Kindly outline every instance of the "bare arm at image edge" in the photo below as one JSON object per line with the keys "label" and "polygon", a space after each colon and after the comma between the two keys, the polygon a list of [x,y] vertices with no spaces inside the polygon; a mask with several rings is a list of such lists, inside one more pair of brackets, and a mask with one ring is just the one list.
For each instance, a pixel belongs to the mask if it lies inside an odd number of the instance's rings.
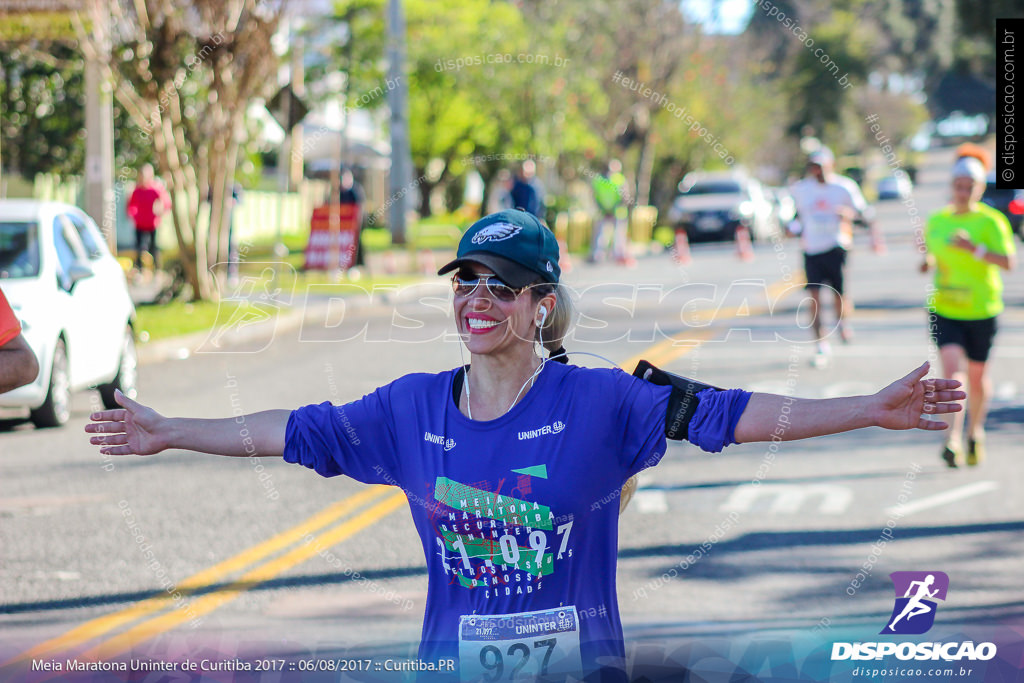
{"label": "bare arm at image edge", "polygon": [[152,409],[128,398],[118,392],[114,395],[121,409],[95,412],[91,416],[92,422],[85,427],[86,432],[99,435],[90,438],[90,443],[101,446],[101,453],[112,455],[150,455],[169,449],[180,449],[225,456],[241,457],[254,456],[280,456],[284,453],[286,429],[291,410],[271,410],[222,419],[172,418],[164,417]]}
{"label": "bare arm at image edge", "polygon": [[[14,337],[6,341],[0,340],[0,394],[8,392],[35,381],[39,372],[39,366],[35,355],[21,334],[17,333]],[[0,332],[0,337],[4,336]]]}
{"label": "bare arm at image edge", "polygon": [[960,383],[950,379],[924,379],[930,364],[924,363],[909,374],[872,395],[822,399],[805,399],[769,394],[753,393],[736,426],[735,438],[738,443],[762,441],[788,441],[832,434],[873,426],[896,430],[914,429],[939,430],[948,428],[944,422],[927,419],[924,415],[939,415],[959,411],[963,406],[952,402],[966,398],[964,392],[956,390]]}
{"label": "bare arm at image edge", "polygon": [[2,291],[0,291],[0,395],[35,381],[39,373],[39,365],[34,353],[21,333],[21,324],[15,315]]}

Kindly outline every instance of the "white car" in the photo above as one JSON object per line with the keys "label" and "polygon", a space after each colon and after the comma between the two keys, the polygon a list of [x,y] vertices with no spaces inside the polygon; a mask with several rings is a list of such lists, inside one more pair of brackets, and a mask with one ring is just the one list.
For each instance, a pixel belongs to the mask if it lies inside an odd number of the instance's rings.
{"label": "white car", "polygon": [[79,389],[98,388],[104,407],[115,408],[114,391],[119,389],[131,398],[135,393],[137,359],[134,330],[135,310],[129,294],[123,269],[112,255],[95,223],[76,207],[61,203],[30,200],[0,200],[0,286],[22,324],[24,337],[39,359],[40,372],[34,383],[0,395],[0,409],[28,409],[31,421],[38,427],[60,426],[70,419],[70,394]]}
{"label": "white car", "polygon": [[895,199],[902,200],[909,198],[912,192],[912,183],[907,174],[901,171],[891,176],[880,179],[877,186],[877,195],[879,200]]}
{"label": "white car", "polygon": [[760,182],[740,171],[722,171],[718,172],[694,172],[687,174],[679,184],[680,193],[667,214],[670,224],[678,230],[685,230],[690,241],[716,240],[733,240],[739,225],[747,228],[754,240],[768,240],[778,233],[777,221],[773,221],[774,207],[766,196]]}

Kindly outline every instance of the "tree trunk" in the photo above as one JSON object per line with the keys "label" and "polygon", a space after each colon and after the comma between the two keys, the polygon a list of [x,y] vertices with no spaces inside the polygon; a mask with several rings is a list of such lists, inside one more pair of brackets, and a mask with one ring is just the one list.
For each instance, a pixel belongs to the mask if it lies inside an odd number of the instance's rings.
{"label": "tree trunk", "polygon": [[[269,46],[289,2],[265,3],[258,0],[233,0],[227,3],[214,0],[150,0],[126,3],[91,0],[85,14],[71,14],[79,44],[87,55],[96,56],[108,48],[102,45],[133,45],[136,60],[104,60],[117,98],[136,124],[150,134],[161,172],[172,198],[171,214],[182,265],[194,299],[211,299],[218,295],[208,265],[228,258],[227,230],[231,209],[230,195],[239,145],[237,139],[248,101],[268,88],[278,60]],[[206,97],[196,96],[194,89],[183,89],[183,76],[207,88]],[[196,48],[183,62],[180,53],[185,46]],[[116,32],[106,33],[99,28],[110,25],[119,26]]]}
{"label": "tree trunk", "polygon": [[431,202],[431,197],[433,190],[437,185],[437,182],[432,182],[426,179],[426,172],[425,168],[417,168],[418,177],[423,179],[419,184],[417,189],[420,193],[419,202],[419,214],[422,219],[432,215]]}
{"label": "tree trunk", "polygon": [[155,125],[152,132],[152,138],[157,158],[160,175],[164,179],[166,187],[171,198],[171,216],[175,229],[175,234],[179,250],[180,257],[186,279],[194,293],[199,292],[201,287],[192,256],[192,249],[186,234],[192,234],[179,208],[178,175],[173,168],[177,160],[176,155],[172,156],[168,152],[166,142],[162,134],[162,126]]}
{"label": "tree trunk", "polygon": [[637,166],[636,184],[633,206],[650,205],[651,186],[655,156],[656,144],[649,128],[644,134]]}
{"label": "tree trunk", "polygon": [[486,215],[491,198],[493,181],[497,178],[500,168],[496,165],[492,167],[490,164],[484,163],[482,168],[476,169],[482,180],[484,185],[484,189],[481,202],[481,216]]}

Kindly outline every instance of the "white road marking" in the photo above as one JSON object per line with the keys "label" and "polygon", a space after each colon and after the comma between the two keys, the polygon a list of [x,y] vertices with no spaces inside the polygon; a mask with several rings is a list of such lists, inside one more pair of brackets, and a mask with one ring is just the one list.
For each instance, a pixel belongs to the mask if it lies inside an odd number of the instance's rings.
{"label": "white road marking", "polygon": [[639,513],[646,514],[660,514],[668,512],[667,500],[664,491],[656,490],[639,490],[635,493],[634,500],[635,504]]}
{"label": "white road marking", "polygon": [[[930,347],[920,346],[873,345],[863,345],[855,343],[848,346],[840,346],[832,345],[835,357],[862,357],[875,358],[910,357],[926,359],[931,351]],[[1024,347],[1018,346],[995,346],[992,351],[991,358],[997,359],[1002,358],[1024,358]]]}
{"label": "white road marking", "polygon": [[1015,400],[1017,396],[1017,387],[1015,383],[1011,381],[1003,381],[996,384],[993,400],[1009,402]]}
{"label": "white road marking", "polygon": [[852,501],[853,495],[848,487],[832,484],[763,484],[759,486],[745,484],[735,488],[729,498],[720,508],[724,511],[747,512],[752,508],[759,497],[770,496],[775,498],[769,510],[773,514],[797,514],[806,500],[814,496],[821,496],[821,501],[817,511],[822,514],[838,515],[843,513]]}
{"label": "white road marking", "polygon": [[998,484],[993,481],[980,481],[944,492],[923,498],[905,505],[890,507],[885,512],[890,515],[900,514],[904,516],[925,510],[941,506],[951,502],[978,495],[998,489]]}

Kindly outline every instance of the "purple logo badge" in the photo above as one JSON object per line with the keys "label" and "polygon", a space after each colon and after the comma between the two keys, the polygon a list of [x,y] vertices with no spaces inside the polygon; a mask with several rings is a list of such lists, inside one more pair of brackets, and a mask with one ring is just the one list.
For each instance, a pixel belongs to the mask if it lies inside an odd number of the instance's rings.
{"label": "purple logo badge", "polygon": [[949,585],[949,577],[942,571],[899,571],[889,574],[894,586],[896,598],[892,614],[881,634],[919,635],[926,632],[933,626],[937,605],[936,600],[945,600]]}

